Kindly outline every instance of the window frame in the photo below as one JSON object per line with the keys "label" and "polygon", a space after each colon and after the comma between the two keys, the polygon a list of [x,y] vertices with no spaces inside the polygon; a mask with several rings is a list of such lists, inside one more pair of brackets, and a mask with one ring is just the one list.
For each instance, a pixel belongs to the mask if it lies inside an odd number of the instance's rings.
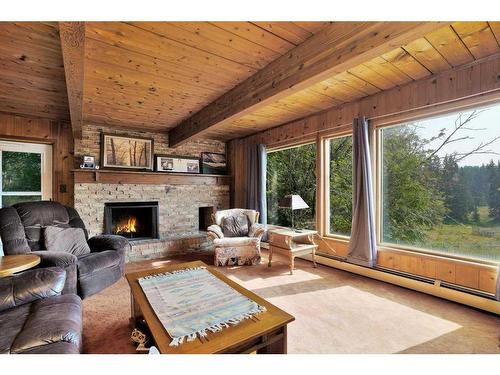
{"label": "window frame", "polygon": [[[321,175],[319,168],[320,164],[320,151],[318,147],[318,139],[306,138],[308,139],[301,139],[296,142],[292,142],[285,145],[281,144],[274,147],[270,146],[267,146],[266,151],[266,155],[272,153],[276,152],[313,144],[315,145],[316,156],[315,167],[316,180],[316,184],[315,217],[315,229],[320,236],[323,229],[320,229],[321,225],[320,220],[320,213],[318,210],[318,200],[322,198],[320,198],[320,188],[319,190]],[[268,226],[273,227],[280,227],[279,225],[267,224]],[[267,172],[267,164],[266,166],[266,174]]]}
{"label": "window frame", "polygon": [[321,178],[323,178],[322,184],[323,190],[323,194],[321,206],[323,207],[323,231],[322,236],[327,238],[336,239],[344,241],[349,241],[351,236],[349,235],[344,235],[330,232],[330,156],[330,140],[350,136],[352,137],[352,130],[339,132],[332,134],[321,137],[322,150],[323,156],[323,165]]}
{"label": "window frame", "polygon": [[[52,199],[52,180],[53,176],[52,169],[52,145],[48,144],[36,143],[19,142],[0,140],[0,207],[2,207],[2,196],[27,196],[40,195],[42,200],[48,200]],[[2,173],[1,169],[3,153],[4,151],[11,152],[16,152],[35,153],[41,155],[41,187],[40,191],[27,191],[3,192]]]}
{"label": "window frame", "polygon": [[376,215],[375,220],[377,247],[377,251],[399,251],[444,258],[478,264],[496,266],[500,265],[500,261],[478,258],[471,256],[465,256],[458,254],[442,252],[438,250],[428,249],[407,245],[389,243],[383,241],[383,188],[382,184],[383,174],[383,159],[382,155],[383,149],[382,134],[382,130],[393,127],[400,126],[412,121],[427,120],[444,116],[464,111],[476,110],[493,106],[500,105],[500,100],[496,100],[483,103],[476,103],[451,106],[447,106],[439,110],[423,111],[419,113],[403,116],[396,116],[382,120],[370,120],[371,124],[372,150],[372,163],[375,179],[374,189],[375,205],[375,211]]}

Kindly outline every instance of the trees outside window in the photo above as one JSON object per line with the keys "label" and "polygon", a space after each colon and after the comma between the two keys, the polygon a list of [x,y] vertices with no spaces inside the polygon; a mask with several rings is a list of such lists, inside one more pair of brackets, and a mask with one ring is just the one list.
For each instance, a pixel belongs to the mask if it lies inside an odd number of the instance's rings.
{"label": "trees outside window", "polygon": [[352,210],[352,135],[333,138],[328,140],[329,144],[329,217],[330,221],[329,226],[329,234],[350,236],[351,232]]}
{"label": "trees outside window", "polygon": [[381,129],[382,155],[382,230],[381,236],[382,242],[403,245],[468,257],[496,260],[500,259],[500,128],[500,106],[454,114]]}
{"label": "trees outside window", "polygon": [[296,228],[309,229],[315,229],[316,225],[315,217],[316,185],[316,144],[307,144],[291,148],[269,152],[267,156],[267,199],[268,223],[271,224],[289,227],[291,226],[291,211],[288,209],[282,209],[278,208],[278,203],[285,195],[292,194],[297,194],[301,196],[310,208],[301,210],[294,211],[294,222]]}

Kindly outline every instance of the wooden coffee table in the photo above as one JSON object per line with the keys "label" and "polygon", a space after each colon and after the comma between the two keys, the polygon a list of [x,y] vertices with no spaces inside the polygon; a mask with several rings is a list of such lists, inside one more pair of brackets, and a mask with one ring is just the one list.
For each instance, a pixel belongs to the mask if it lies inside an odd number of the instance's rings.
{"label": "wooden coffee table", "polygon": [[39,264],[40,262],[40,257],[36,255],[29,254],[25,255],[14,255],[0,256],[0,277],[4,277],[13,275],[15,273],[29,269]]}
{"label": "wooden coffee table", "polygon": [[[231,280],[213,268],[200,261],[196,261],[142,271],[129,273],[125,275],[131,290],[131,320],[134,326],[139,320],[144,319],[151,333],[155,345],[162,354],[253,353],[287,354],[287,324],[293,321],[294,317]],[[186,342],[176,347],[170,347],[171,338],[155,314],[137,280],[145,276],[176,270],[204,266],[215,276],[245,296],[266,307],[267,311],[257,315],[255,320],[245,320],[234,326],[226,328],[219,332],[208,334],[208,341],[202,341],[198,338],[191,342]]]}

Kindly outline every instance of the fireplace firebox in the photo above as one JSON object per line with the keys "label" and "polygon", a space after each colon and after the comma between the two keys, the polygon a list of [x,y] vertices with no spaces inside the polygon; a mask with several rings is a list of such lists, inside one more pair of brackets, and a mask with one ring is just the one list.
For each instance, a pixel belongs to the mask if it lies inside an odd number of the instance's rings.
{"label": "fireplace firebox", "polygon": [[105,203],[104,215],[105,229],[105,234],[115,234],[124,236],[131,240],[159,239],[158,222],[158,202],[114,202],[112,203]]}

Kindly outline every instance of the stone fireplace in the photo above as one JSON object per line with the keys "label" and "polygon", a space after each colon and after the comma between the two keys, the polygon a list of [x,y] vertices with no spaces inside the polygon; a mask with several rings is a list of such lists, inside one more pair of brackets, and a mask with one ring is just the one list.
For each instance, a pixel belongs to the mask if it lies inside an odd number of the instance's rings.
{"label": "stone fireplace", "polygon": [[[85,223],[90,235],[113,232],[113,217],[109,223],[106,210],[116,211],[117,216],[121,216],[123,205],[130,206],[129,202],[139,206],[148,206],[153,202],[157,204],[156,225],[156,233],[138,233],[138,226],[135,233],[130,233],[130,226],[134,224],[132,219],[125,215],[119,229],[126,232],[121,234],[131,239],[132,250],[126,254],[126,261],[155,258],[195,252],[210,251],[212,246],[208,243],[205,230],[208,225],[213,211],[229,208],[230,202],[230,183],[228,177],[222,178],[217,177],[146,172],[134,172],[102,170],[98,172],[87,172],[78,170],[75,174],[74,197],[74,205]],[[75,155],[77,159],[85,155],[95,156],[96,163],[100,164],[100,132],[141,137],[154,139],[154,153],[174,155],[199,157],[201,152],[225,153],[225,143],[216,141],[202,140],[187,143],[174,149],[168,147],[168,136],[165,132],[161,133],[112,128],[107,126],[84,124],[82,128],[83,138],[75,140]],[[139,207],[126,207],[133,211]]]}

